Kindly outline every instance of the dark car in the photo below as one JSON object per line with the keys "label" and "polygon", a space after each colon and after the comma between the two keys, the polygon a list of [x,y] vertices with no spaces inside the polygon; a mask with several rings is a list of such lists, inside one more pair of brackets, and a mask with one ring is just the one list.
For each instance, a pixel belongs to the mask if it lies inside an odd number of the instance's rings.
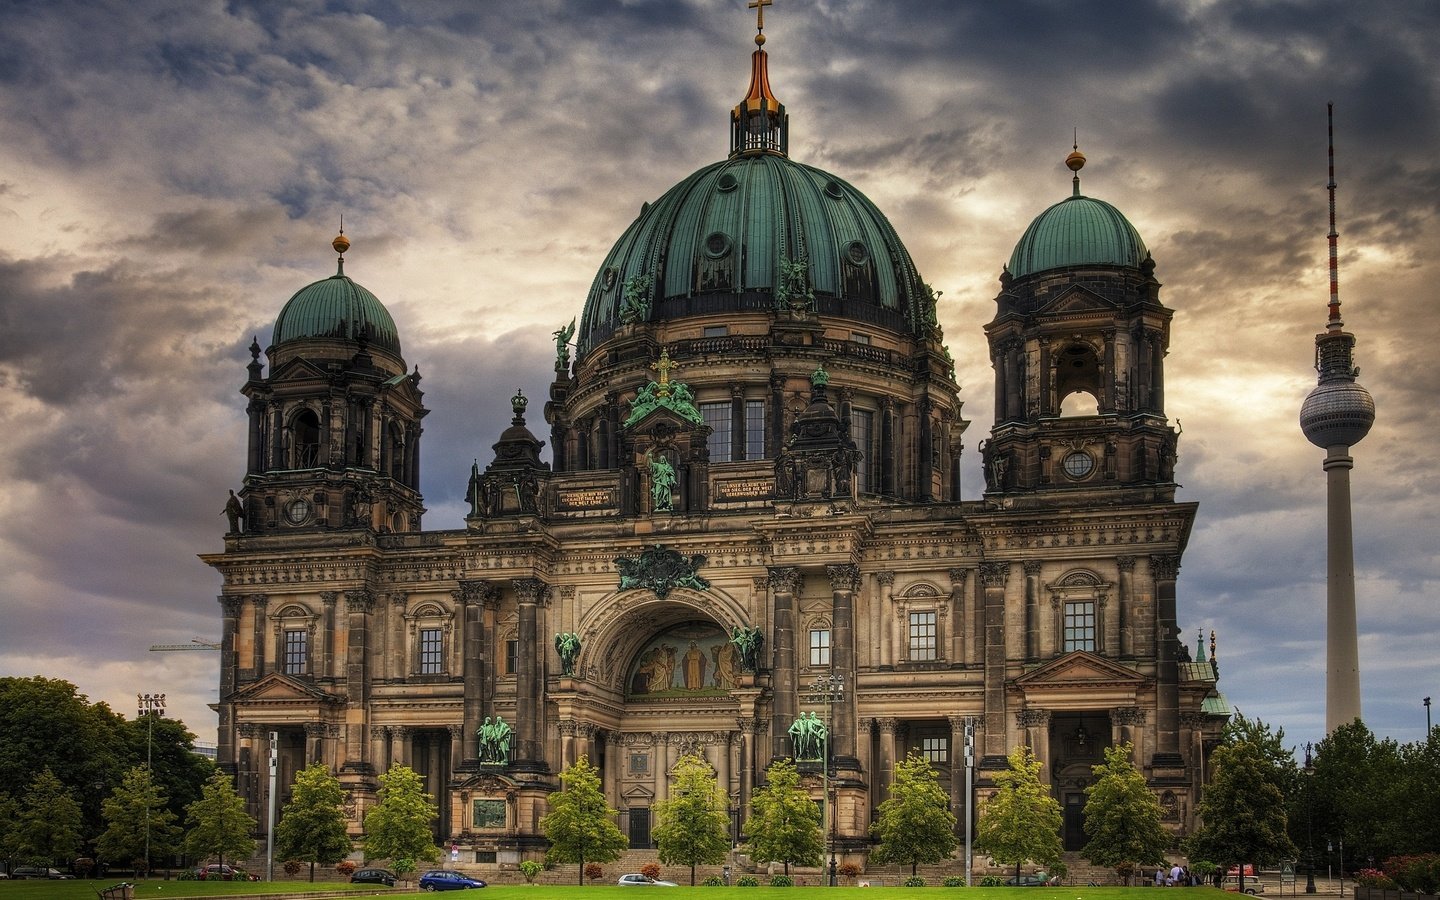
{"label": "dark car", "polygon": [[349,880],[353,883],[363,883],[380,884],[393,887],[396,883],[396,876],[388,870],[381,868],[362,868],[355,871]]}
{"label": "dark car", "polygon": [[1045,886],[1048,881],[1048,876],[1043,872],[1022,874],[1018,876],[1012,876],[1004,881],[1005,886],[1036,887]]}
{"label": "dark car", "polygon": [[73,880],[75,876],[49,867],[21,866],[13,870],[10,876],[14,879],[38,879],[61,880]]}
{"label": "dark car", "polygon": [[469,877],[459,872],[448,870],[435,870],[424,873],[419,880],[419,887],[423,890],[429,891],[460,890],[474,888],[483,888],[487,886],[485,881]]}

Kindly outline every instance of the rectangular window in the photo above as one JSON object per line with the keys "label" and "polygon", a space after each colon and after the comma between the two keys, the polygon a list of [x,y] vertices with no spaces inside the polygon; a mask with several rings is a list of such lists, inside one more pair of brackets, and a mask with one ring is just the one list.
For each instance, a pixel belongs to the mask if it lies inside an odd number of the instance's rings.
{"label": "rectangular window", "polygon": [[474,799],[473,804],[473,813],[472,824],[475,829],[503,829],[506,824],[505,801],[498,799]]}
{"label": "rectangular window", "polygon": [[283,670],[285,674],[298,675],[308,674],[308,630],[286,630],[284,634],[284,653]]}
{"label": "rectangular window", "polygon": [[875,454],[873,450],[874,426],[874,412],[869,410],[852,409],[851,418],[851,436],[856,448],[862,455],[857,467],[857,488],[860,493],[869,493],[875,491],[873,477]]}
{"label": "rectangular window", "polygon": [[914,661],[929,661],[937,659],[936,626],[936,614],[933,610],[924,612],[913,612],[909,614],[909,660]]}
{"label": "rectangular window", "polygon": [[828,666],[830,662],[830,631],[826,629],[814,629],[809,632],[810,636],[810,666]]}
{"label": "rectangular window", "polygon": [[708,338],[723,337],[728,335],[728,326],[724,325],[716,326],[703,326],[702,336]]}
{"label": "rectangular window", "polygon": [[505,647],[505,674],[510,675],[516,674],[518,663],[518,640],[506,640]]}
{"label": "rectangular window", "polygon": [[941,736],[934,737],[922,737],[921,742],[920,753],[925,759],[933,764],[948,764],[948,738]]}
{"label": "rectangular window", "polygon": [[729,462],[732,457],[732,405],[728,402],[700,403],[699,407],[704,423],[712,429],[707,442],[711,462]]}
{"label": "rectangular window", "polygon": [[765,434],[766,430],[765,411],[765,402],[761,400],[746,400],[745,405],[745,459],[750,460],[766,459]]}
{"label": "rectangular window", "polygon": [[867,334],[859,332],[851,332],[851,340],[856,343],[867,346],[871,344],[871,337]]}
{"label": "rectangular window", "polygon": [[1064,604],[1064,652],[1079,650],[1095,652],[1097,648],[1096,637],[1096,613],[1094,601],[1071,601]]}
{"label": "rectangular window", "polygon": [[442,630],[438,628],[420,629],[420,649],[419,670],[420,674],[439,674],[443,672],[443,645]]}
{"label": "rectangular window", "polygon": [[497,863],[497,851],[475,851],[475,862],[479,864],[493,864]]}

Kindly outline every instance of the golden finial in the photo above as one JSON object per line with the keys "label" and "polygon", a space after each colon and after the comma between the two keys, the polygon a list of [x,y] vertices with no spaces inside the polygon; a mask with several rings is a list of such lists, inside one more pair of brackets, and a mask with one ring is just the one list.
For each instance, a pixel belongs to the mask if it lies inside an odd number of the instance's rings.
{"label": "golden finial", "polygon": [[755,38],[755,42],[758,46],[762,46],[765,42],[765,36],[763,35],[764,19],[764,8],[773,5],[773,0],[751,0],[748,4],[748,8],[756,10],[757,16],[757,34]]}
{"label": "golden finial", "polygon": [[1072,142],[1072,153],[1066,157],[1065,164],[1074,174],[1072,179],[1073,191],[1073,196],[1080,196],[1080,184],[1078,172],[1085,165],[1086,159],[1085,155],[1078,150],[1078,129],[1076,129],[1075,136]]}
{"label": "golden finial", "polygon": [[349,248],[351,244],[348,238],[344,235],[343,226],[343,216],[342,214],[339,233],[332,241],[332,248],[339,254],[337,270],[337,274],[343,275],[343,255]]}
{"label": "golden finial", "polygon": [[670,393],[670,372],[680,366],[673,362],[668,355],[668,348],[662,347],[662,352],[658,362],[651,364],[649,368],[658,372],[657,393],[659,397],[668,397]]}

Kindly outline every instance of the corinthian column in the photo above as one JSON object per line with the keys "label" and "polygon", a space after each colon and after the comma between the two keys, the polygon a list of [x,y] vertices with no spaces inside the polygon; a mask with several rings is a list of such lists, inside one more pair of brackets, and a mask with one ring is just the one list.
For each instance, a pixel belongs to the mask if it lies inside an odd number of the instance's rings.
{"label": "corinthian column", "polygon": [[774,595],[774,626],[773,630],[774,662],[772,673],[772,686],[774,697],[771,726],[773,759],[790,755],[786,746],[789,726],[796,717],[798,709],[796,685],[793,612],[795,592],[799,589],[801,576],[795,567],[770,568],[770,582]]}
{"label": "corinthian column", "polygon": [[1009,562],[988,562],[980,564],[980,578],[984,588],[984,683],[985,687],[984,722],[984,756],[1003,758],[1006,754],[1005,688],[1006,664],[1005,592],[1010,566]]}
{"label": "corinthian column", "polygon": [[543,708],[540,693],[542,682],[540,668],[543,657],[538,639],[538,607],[549,587],[538,579],[526,578],[513,580],[518,602],[518,638],[520,653],[518,663],[516,697],[516,743],[514,765],[545,770],[540,737]]}
{"label": "corinthian column", "polygon": [[856,659],[854,633],[854,594],[859,584],[859,571],[855,565],[829,565],[827,569],[832,589],[832,627],[831,672],[844,677],[844,690],[839,700],[831,710],[830,736],[836,769],[858,769],[856,742],[857,703],[856,698]]}

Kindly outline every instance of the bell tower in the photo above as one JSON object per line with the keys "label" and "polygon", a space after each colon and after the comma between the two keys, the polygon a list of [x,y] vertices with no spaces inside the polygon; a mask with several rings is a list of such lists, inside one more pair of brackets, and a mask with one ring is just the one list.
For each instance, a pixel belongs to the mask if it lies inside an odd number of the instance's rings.
{"label": "bell tower", "polygon": [[1135,228],[1114,206],[1081,194],[1079,172],[1086,160],[1076,146],[1065,162],[1073,174],[1071,196],[1045,210],[1025,231],[1002,274],[996,317],[985,327],[995,374],[995,420],[990,439],[981,446],[988,495],[1059,491],[1080,492],[1127,487],[1144,489],[1156,499],[1172,500],[1178,433],[1169,425],[1164,408],[1164,364],[1173,312],[1160,303],[1154,262]]}
{"label": "bell tower", "polygon": [[419,531],[424,510],[419,488],[419,443],[425,414],[418,370],[407,374],[394,321],[373,294],[343,274],[344,254],[351,244],[342,232],[331,243],[339,256],[336,275],[304,287],[289,300],[277,318],[271,346],[264,352],[271,366],[266,374],[258,341],[251,342],[248,378],[241,392],[249,399],[247,472],[240,498],[244,512],[236,527],[247,534],[364,527],[380,532]]}

